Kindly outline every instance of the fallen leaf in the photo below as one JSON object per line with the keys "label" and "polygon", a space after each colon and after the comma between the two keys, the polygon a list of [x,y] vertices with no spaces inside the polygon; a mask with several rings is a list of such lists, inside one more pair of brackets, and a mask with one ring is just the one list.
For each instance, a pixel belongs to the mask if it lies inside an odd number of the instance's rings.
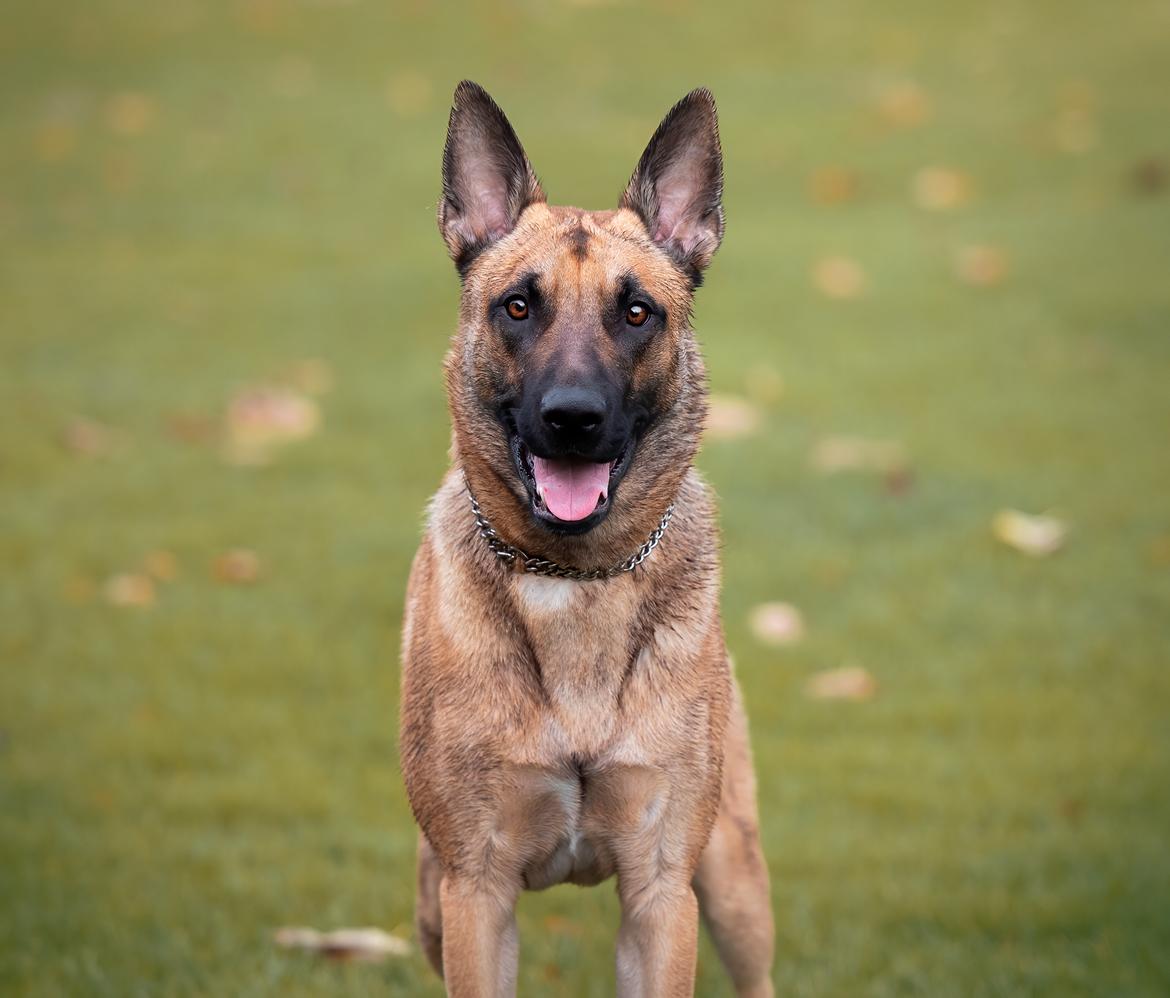
{"label": "fallen leaf", "polygon": [[275,931],[274,940],[282,948],[302,949],[319,954],[331,959],[361,962],[383,962],[391,957],[399,957],[409,955],[412,949],[407,941],[377,928],[349,928],[323,932],[308,927],[285,927]]}
{"label": "fallen leaf", "polygon": [[816,265],[813,272],[813,280],[816,287],[826,296],[836,299],[851,299],[857,297],[865,290],[867,279],[864,271],[856,261],[844,256],[832,256],[821,259]]}
{"label": "fallen leaf", "polygon": [[1032,515],[1017,510],[1005,509],[996,514],[992,522],[992,530],[995,537],[1003,543],[1025,554],[1035,557],[1043,557],[1053,553],[1062,547],[1067,537],[1069,526],[1065,521],[1050,515]]}
{"label": "fallen leaf", "polygon": [[68,159],[72,154],[77,144],[77,130],[71,123],[60,121],[46,121],[39,126],[36,133],[35,142],[38,158],[45,163],[56,163]]}
{"label": "fallen leaf", "polygon": [[82,605],[91,601],[94,595],[95,589],[94,581],[90,577],[75,572],[65,582],[62,587],[62,597],[68,602],[75,605]]}
{"label": "fallen leaf", "polygon": [[107,601],[112,605],[120,607],[148,607],[155,602],[155,588],[153,580],[147,575],[142,573],[119,573],[109,578],[103,588],[103,593]]}
{"label": "fallen leaf", "polygon": [[853,200],[857,195],[859,183],[858,176],[854,171],[839,167],[827,166],[815,170],[809,179],[809,196],[814,202],[822,204],[839,204]]}
{"label": "fallen leaf", "polygon": [[64,444],[67,449],[76,454],[90,458],[106,457],[118,449],[121,443],[121,435],[108,426],[95,420],[75,416],[67,425],[64,432]]}
{"label": "fallen leaf", "polygon": [[1149,158],[1134,165],[1130,173],[1130,180],[1133,190],[1140,195],[1153,196],[1160,194],[1170,183],[1170,169],[1164,161],[1153,158]]}
{"label": "fallen leaf", "polygon": [[150,127],[155,117],[157,108],[155,100],[147,94],[132,92],[125,92],[112,96],[105,105],[105,119],[110,130],[116,134],[130,137],[142,134]]}
{"label": "fallen leaf", "polygon": [[1151,563],[1158,567],[1170,566],[1170,533],[1153,538],[1148,547],[1148,556]]}
{"label": "fallen leaf", "polygon": [[213,574],[218,581],[226,584],[245,585],[255,583],[259,577],[261,568],[259,556],[250,549],[238,548],[227,551],[216,558],[213,564]]}
{"label": "fallen leaf", "polygon": [[208,443],[216,437],[219,428],[213,418],[204,413],[186,412],[176,412],[168,415],[166,421],[168,434],[175,439],[190,444],[201,444]]}
{"label": "fallen leaf", "polygon": [[746,399],[729,395],[715,394],[710,397],[710,401],[705,430],[708,439],[721,440],[737,439],[754,433],[758,428],[760,421],[759,409]]}
{"label": "fallen leaf", "polygon": [[572,936],[581,936],[583,932],[583,926],[578,922],[556,914],[550,914],[544,918],[544,928],[551,933]]}
{"label": "fallen leaf", "polygon": [[924,210],[941,211],[951,210],[967,202],[971,198],[972,186],[970,178],[963,172],[947,167],[931,166],[922,168],[915,174],[912,184],[912,193],[915,203]]}
{"label": "fallen leaf", "polygon": [[865,701],[873,698],[877,691],[877,683],[873,676],[864,668],[857,666],[846,666],[840,668],[822,671],[813,675],[806,681],[804,689],[805,695],[811,699],[828,700]]}
{"label": "fallen leaf", "polygon": [[1006,256],[997,248],[986,245],[970,245],[959,248],[955,257],[955,271],[960,280],[969,285],[980,287],[989,287],[1001,283],[1007,274],[1008,268]]}
{"label": "fallen leaf", "polygon": [[750,612],[749,623],[754,636],[763,644],[777,647],[798,643],[804,636],[804,626],[802,614],[794,605],[783,602],[769,602],[757,606]]}
{"label": "fallen leaf", "polygon": [[914,473],[909,467],[905,466],[890,468],[884,475],[883,483],[885,491],[891,496],[905,496],[914,488]]}
{"label": "fallen leaf", "polygon": [[276,450],[284,445],[304,439],[316,432],[320,424],[320,409],[314,400],[291,389],[279,387],[257,387],[244,390],[235,396],[229,404],[225,421],[226,438],[224,456],[231,463],[245,465],[264,464],[271,460]]}
{"label": "fallen leaf", "polygon": [[917,84],[911,81],[900,81],[882,89],[878,94],[876,103],[879,115],[889,124],[902,128],[914,127],[922,123],[929,117],[931,110],[931,101],[926,92]]}
{"label": "fallen leaf", "polygon": [[854,470],[871,471],[887,474],[903,471],[908,467],[908,458],[903,444],[896,440],[867,438],[856,436],[831,436],[822,438],[815,443],[810,458],[812,466],[818,471],[828,474]]}
{"label": "fallen leaf", "polygon": [[177,577],[178,571],[178,564],[175,555],[167,550],[158,549],[150,552],[144,557],[142,566],[145,572],[156,581],[163,582],[173,581]]}

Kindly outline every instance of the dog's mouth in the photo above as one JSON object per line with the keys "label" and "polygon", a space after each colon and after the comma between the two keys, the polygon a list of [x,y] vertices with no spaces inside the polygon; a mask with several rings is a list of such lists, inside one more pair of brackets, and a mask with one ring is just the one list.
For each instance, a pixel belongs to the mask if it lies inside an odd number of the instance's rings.
{"label": "dog's mouth", "polygon": [[513,432],[511,442],[513,458],[520,476],[526,487],[534,518],[561,533],[584,533],[598,525],[609,512],[615,489],[628,468],[634,449],[633,437],[627,441],[616,459],[596,462],[576,457],[543,458],[535,455],[517,433]]}

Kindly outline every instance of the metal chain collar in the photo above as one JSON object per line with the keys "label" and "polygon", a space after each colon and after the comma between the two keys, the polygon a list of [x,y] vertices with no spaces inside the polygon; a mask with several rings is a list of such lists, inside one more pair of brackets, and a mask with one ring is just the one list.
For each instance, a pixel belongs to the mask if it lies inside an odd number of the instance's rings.
{"label": "metal chain collar", "polygon": [[626,560],[609,568],[585,570],[573,567],[563,566],[542,557],[530,555],[501,538],[484,514],[469,486],[465,483],[473,515],[481,537],[496,556],[508,565],[526,573],[578,581],[591,581],[610,578],[632,571],[646,560],[659,543],[669,524],[675,508],[673,502],[667,507],[659,524],[649,535],[646,541]]}

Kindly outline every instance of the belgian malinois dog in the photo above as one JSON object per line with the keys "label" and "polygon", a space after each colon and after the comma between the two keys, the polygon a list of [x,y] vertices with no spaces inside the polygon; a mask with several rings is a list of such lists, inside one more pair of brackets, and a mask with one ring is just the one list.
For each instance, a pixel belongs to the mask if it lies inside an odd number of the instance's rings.
{"label": "belgian malinois dog", "polygon": [[706,375],[689,322],[693,293],[723,236],[722,162],[714,98],[703,88],[688,94],[667,114],[645,150],[616,210],[594,212],[550,205],[509,121],[483,88],[466,81],[456,89],[444,154],[439,228],[462,279],[461,319],[444,367],[453,429],[452,467],[430,506],[428,526],[411,570],[403,639],[401,759],[419,836],[417,930],[422,947],[453,997],[515,994],[519,939],[513,910],[520,891],[568,882],[591,886],[616,874],[622,913],[616,948],[617,991],[624,996],[692,995],[700,910],[740,995],[770,996],[773,926],[745,717],[725,645],[719,609],[719,554],[712,495],[692,467],[706,411]]}

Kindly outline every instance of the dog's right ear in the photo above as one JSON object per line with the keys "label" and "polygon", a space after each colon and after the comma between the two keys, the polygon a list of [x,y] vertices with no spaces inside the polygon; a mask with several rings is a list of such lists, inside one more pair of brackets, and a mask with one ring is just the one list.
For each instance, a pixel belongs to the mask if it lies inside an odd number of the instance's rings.
{"label": "dog's right ear", "polygon": [[505,114],[481,86],[470,81],[462,81],[455,90],[443,159],[443,190],[438,212],[439,227],[452,259],[462,274],[480,251],[512,230],[524,208],[533,203],[546,201],[546,197],[517,137]]}

